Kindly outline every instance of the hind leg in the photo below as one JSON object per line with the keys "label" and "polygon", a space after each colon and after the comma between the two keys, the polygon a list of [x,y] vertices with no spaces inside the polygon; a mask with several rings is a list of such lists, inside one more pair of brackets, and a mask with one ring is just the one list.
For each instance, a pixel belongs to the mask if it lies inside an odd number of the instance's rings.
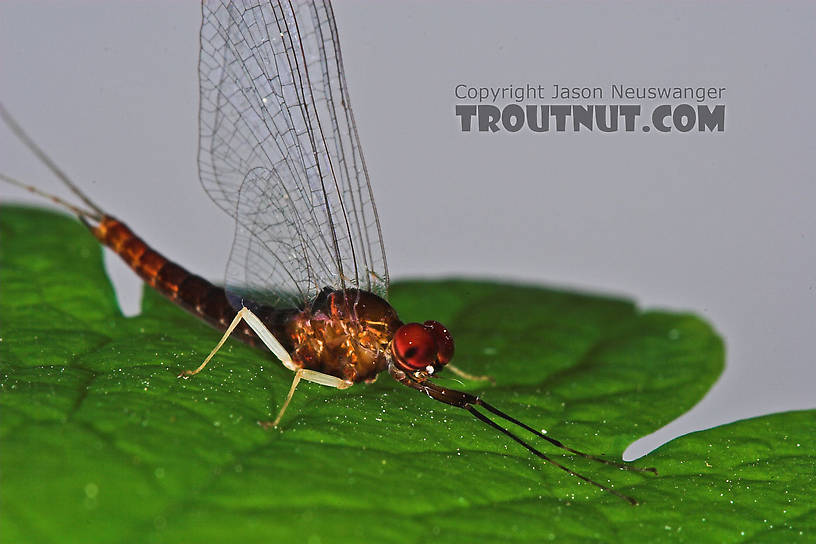
{"label": "hind leg", "polygon": [[186,378],[195,375],[204,369],[213,357],[223,345],[242,319],[249,325],[262,341],[284,365],[291,370],[297,370],[297,366],[293,362],[289,354],[286,350],[253,312],[244,306],[237,314],[218,343],[200,366],[194,370],[185,370],[177,376]]}
{"label": "hind leg", "polygon": [[262,341],[281,361],[283,365],[296,373],[288,394],[277,416],[273,422],[258,422],[265,427],[276,427],[289,404],[297,386],[301,379],[315,383],[339,389],[344,389],[354,384],[331,375],[307,369],[300,368],[292,359],[287,351],[254,313],[244,306],[237,314],[219,342],[199,367],[194,370],[185,370],[177,376],[186,378],[194,375],[203,370],[213,357],[223,345],[242,319],[249,325]]}

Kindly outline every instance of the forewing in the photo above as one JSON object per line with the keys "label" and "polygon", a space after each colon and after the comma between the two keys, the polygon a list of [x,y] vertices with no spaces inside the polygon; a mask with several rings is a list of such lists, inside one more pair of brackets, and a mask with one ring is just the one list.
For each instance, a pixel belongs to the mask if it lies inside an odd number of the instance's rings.
{"label": "forewing", "polygon": [[236,220],[235,240],[227,268],[227,287],[236,305],[250,301],[275,306],[301,306],[314,298],[321,289],[357,287],[386,296],[388,276],[379,223],[347,91],[333,14],[327,2],[204,2],[201,34],[199,171],[202,184],[215,203]]}

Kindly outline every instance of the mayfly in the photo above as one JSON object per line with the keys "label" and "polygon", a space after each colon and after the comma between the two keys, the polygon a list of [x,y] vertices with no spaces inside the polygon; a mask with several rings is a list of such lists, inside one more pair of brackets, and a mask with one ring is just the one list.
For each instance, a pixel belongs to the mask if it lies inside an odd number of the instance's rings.
{"label": "mayfly", "polygon": [[227,267],[225,287],[216,286],[157,253],[125,225],[95,205],[31,139],[1,106],[0,114],[12,130],[83,203],[77,206],[3,175],[2,179],[47,197],[76,214],[98,240],[116,252],[145,282],[179,305],[225,333],[200,366],[179,375],[190,378],[204,369],[232,333],[248,344],[267,347],[295,375],[288,393],[270,427],[277,427],[301,379],[339,389],[374,380],[381,372],[437,401],[466,410],[484,424],[509,437],[536,456],[571,475],[637,505],[636,500],[571,469],[543,453],[509,429],[501,420],[572,454],[626,470],[657,473],[654,468],[639,468],[580,452],[497,409],[478,396],[439,385],[431,379],[445,369],[465,379],[481,379],[451,365],[455,345],[449,330],[437,321],[404,324],[387,301],[389,278],[380,225],[348,92],[332,6],[327,2],[268,2],[249,1],[203,3],[199,68],[200,94],[198,167],[201,183],[214,202],[235,220],[235,237]]}

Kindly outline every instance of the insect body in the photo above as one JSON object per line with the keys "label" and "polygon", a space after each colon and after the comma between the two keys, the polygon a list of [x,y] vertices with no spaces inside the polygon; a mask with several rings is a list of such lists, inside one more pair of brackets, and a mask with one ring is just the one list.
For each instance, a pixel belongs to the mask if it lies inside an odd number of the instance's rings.
{"label": "insect body", "polygon": [[63,173],[0,106],[0,115],[14,132],[84,203],[79,207],[0,174],[0,178],[43,195],[76,214],[101,243],[113,249],[147,283],[179,305],[225,333],[199,368],[183,371],[179,377],[190,377],[203,370],[231,334],[252,345],[267,347],[295,375],[288,394],[270,428],[278,425],[301,379],[341,389],[357,383],[373,381],[382,372],[437,401],[463,409],[539,457],[570,474],[635,504],[635,499],[577,473],[549,457],[496,421],[500,419],[575,455],[631,471],[654,472],[579,452],[502,412],[479,397],[439,385],[431,378],[446,369],[466,379],[479,379],[451,365],[455,344],[449,331],[437,321],[404,324],[387,301],[389,278],[379,221],[351,107],[332,8],[327,2],[204,2],[201,34],[199,175],[210,197],[235,220],[236,232],[223,289],[191,273],[155,251],[122,223],[99,208]]}

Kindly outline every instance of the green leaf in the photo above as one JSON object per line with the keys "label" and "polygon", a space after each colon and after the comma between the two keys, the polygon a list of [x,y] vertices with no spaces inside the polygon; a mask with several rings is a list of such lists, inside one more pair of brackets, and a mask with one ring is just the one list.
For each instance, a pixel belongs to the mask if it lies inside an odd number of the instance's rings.
{"label": "green leaf", "polygon": [[[724,542],[801,541],[816,539],[814,412],[787,413],[743,421],[678,438],[634,464],[659,468],[660,476],[626,472],[568,455],[546,444],[534,443],[558,460],[643,502],[636,507],[547,465],[459,409],[444,406],[383,376],[378,382],[341,391],[310,384],[301,384],[279,431],[267,431],[256,424],[274,414],[287,393],[292,375],[269,355],[231,340],[204,372],[186,381],[175,378],[180,370],[197,366],[221,335],[147,289],[141,315],[127,319],[120,314],[95,241],[75,220],[40,210],[4,206],[0,220],[0,381],[1,542],[538,542],[543,540],[615,542],[706,541]],[[496,385],[439,378],[442,383],[474,392],[501,409],[576,448],[618,459],[626,445],[678,417],[702,397],[723,369],[723,343],[709,325],[693,315],[640,310],[630,301],[561,291],[477,282],[404,282],[393,287],[392,302],[404,320],[438,319],[450,327],[457,341],[456,364],[469,372],[494,375]]]}

